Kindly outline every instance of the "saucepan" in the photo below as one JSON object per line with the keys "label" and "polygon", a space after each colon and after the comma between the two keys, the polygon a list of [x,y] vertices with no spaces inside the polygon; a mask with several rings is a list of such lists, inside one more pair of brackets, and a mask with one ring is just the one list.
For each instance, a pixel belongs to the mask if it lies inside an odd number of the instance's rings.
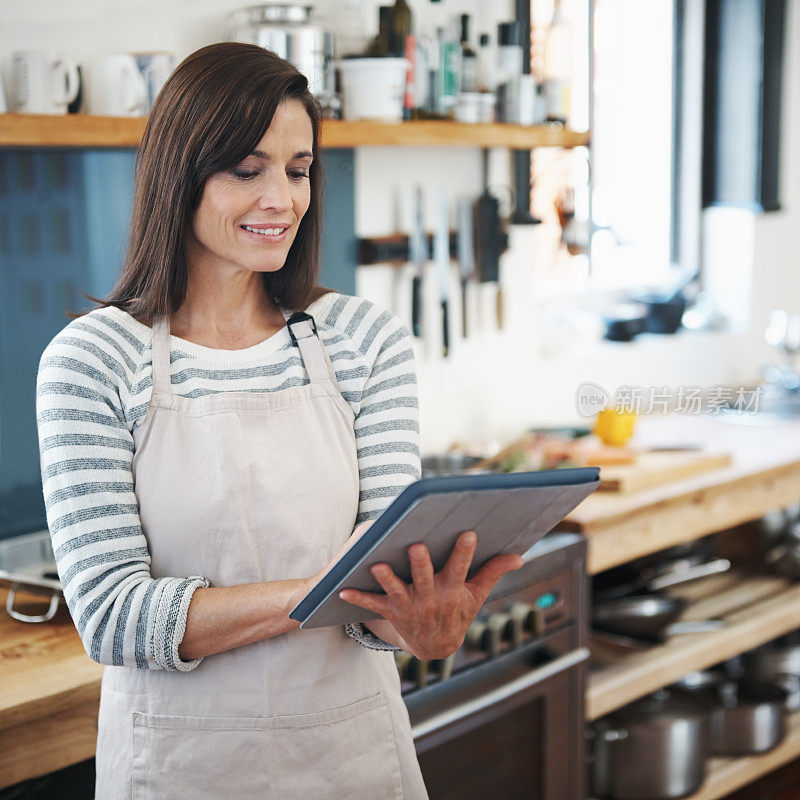
{"label": "saucepan", "polygon": [[711,670],[689,674],[674,687],[691,694],[696,698],[698,707],[705,707],[709,715],[710,753],[717,755],[746,755],[764,753],[779,745],[786,733],[786,703],[788,692],[771,682],[745,677],[734,680],[723,671]]}
{"label": "saucepan", "polygon": [[708,745],[708,713],[694,702],[691,695],[676,689],[666,689],[638,701],[596,722],[593,727],[592,790],[596,796],[618,800],[664,800],[685,797],[698,789],[704,780]]}
{"label": "saucepan", "polygon": [[[717,630],[725,625],[719,620],[675,622],[688,607],[688,600],[664,593],[663,589],[722,572],[730,568],[730,562],[726,559],[715,559],[708,562],[661,574],[652,578],[631,575],[627,583],[606,586],[595,593],[592,615],[592,626],[599,631],[625,637],[653,642],[663,641],[667,636],[684,633],[699,633]],[[617,576],[624,575],[618,571]]]}

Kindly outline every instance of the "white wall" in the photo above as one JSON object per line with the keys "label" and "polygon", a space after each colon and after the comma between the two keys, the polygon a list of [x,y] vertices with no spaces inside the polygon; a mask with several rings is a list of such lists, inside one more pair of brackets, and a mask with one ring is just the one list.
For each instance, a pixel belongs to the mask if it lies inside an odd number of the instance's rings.
{"label": "white wall", "polygon": [[[427,350],[417,342],[423,452],[439,451],[455,440],[503,440],[534,424],[577,421],[574,398],[577,385],[590,379],[611,391],[623,383],[644,386],[733,383],[758,380],[758,366],[770,356],[760,342],[770,308],[800,307],[800,154],[789,144],[800,140],[800,10],[789,2],[785,85],[782,178],[783,211],[755,219],[753,242],[755,265],[751,283],[753,303],[748,328],[743,334],[684,334],[675,337],[649,337],[632,344],[596,343],[591,318],[560,312],[564,300],[538,297],[531,280],[538,259],[551,247],[552,233],[543,227],[512,229],[512,247],[502,260],[502,278],[506,301],[505,327],[499,332],[494,323],[494,290],[489,285],[473,289],[469,300],[477,323],[469,340],[456,339],[450,359],[442,359],[437,342],[439,328],[432,270],[426,285],[427,324],[432,336]],[[73,2],[0,0],[0,58],[16,49],[42,47],[62,49],[80,61],[108,52],[169,49],[181,57],[204,44],[226,38],[225,14],[245,4],[239,0],[174,0],[168,3],[145,0],[77,0]],[[411,188],[417,182],[424,187],[428,225],[433,225],[433,211],[439,185],[444,183],[451,197],[480,192],[480,153],[470,148],[362,148],[356,158],[356,218],[360,235],[385,233],[409,225]],[[357,274],[357,292],[393,309],[409,320],[410,282],[408,272],[387,267],[359,267]],[[496,31],[496,22],[512,16],[512,0],[488,3],[477,0],[445,1],[450,13],[478,12],[477,31]],[[491,161],[491,184],[508,183],[508,153],[494,149]],[[380,0],[363,0],[363,21],[374,30]],[[316,6],[330,16],[344,0],[321,0]],[[459,297],[453,280],[454,329],[458,330]],[[418,20],[429,7],[427,0],[412,0]]]}

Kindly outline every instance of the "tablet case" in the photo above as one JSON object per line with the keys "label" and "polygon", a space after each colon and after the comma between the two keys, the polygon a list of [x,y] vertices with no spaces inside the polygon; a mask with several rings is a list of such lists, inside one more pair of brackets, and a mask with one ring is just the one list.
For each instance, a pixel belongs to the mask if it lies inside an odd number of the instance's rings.
{"label": "tablet case", "polygon": [[407,548],[415,542],[424,542],[428,548],[436,572],[444,566],[460,533],[466,530],[475,530],[479,538],[468,577],[473,576],[487,560],[500,553],[524,554],[584,499],[599,486],[599,468],[585,468],[499,474],[458,475],[419,480],[406,487],[369,528],[319,581],[290,613],[290,618],[301,622],[301,628],[323,627],[380,618],[378,614],[348,603],[337,596],[344,587],[383,593],[382,589],[368,569],[377,562],[387,562],[402,580],[411,582]]}

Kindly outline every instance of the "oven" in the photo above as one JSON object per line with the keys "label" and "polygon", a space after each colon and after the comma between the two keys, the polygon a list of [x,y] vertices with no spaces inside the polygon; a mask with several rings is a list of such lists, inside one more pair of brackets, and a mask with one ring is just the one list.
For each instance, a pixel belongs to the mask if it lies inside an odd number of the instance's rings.
{"label": "oven", "polygon": [[409,712],[418,757],[431,800],[583,800],[585,793],[584,694],[588,666],[587,631],[587,581],[585,571],[586,541],[576,534],[551,534],[525,555],[525,566],[503,577],[471,627],[460,650],[448,659],[424,664],[402,652],[397,655],[404,697]]}

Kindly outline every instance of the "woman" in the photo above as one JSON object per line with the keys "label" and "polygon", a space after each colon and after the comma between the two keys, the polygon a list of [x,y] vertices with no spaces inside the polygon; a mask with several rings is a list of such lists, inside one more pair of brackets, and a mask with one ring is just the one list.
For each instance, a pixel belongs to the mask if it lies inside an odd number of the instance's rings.
{"label": "woman", "polygon": [[72,616],[90,657],[107,666],[102,681],[97,758],[97,800],[129,798],[426,798],[391,650],[399,647],[426,659],[453,653],[496,580],[522,563],[518,556],[498,556],[465,581],[475,545],[474,531],[462,534],[444,570],[435,576],[424,544],[408,549],[414,581],[406,585],[384,564],[373,569],[386,594],[344,592],[345,599],[383,615],[365,625],[299,631],[287,615],[337,555],[419,473],[414,366],[408,332],[398,319],[365,301],[317,288],[320,229],[319,109],[303,77],[291,64],[256,46],[225,42],[200,49],[178,67],[156,100],[139,151],[131,237],[125,268],[110,297],[57,335],[42,355],[36,391],[45,503],[59,572]]}

